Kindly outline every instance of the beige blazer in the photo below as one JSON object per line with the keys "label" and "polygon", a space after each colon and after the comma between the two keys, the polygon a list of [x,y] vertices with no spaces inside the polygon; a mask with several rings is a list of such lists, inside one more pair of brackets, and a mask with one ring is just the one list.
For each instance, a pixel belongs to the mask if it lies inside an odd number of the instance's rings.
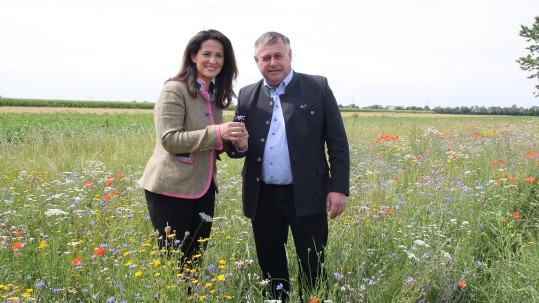
{"label": "beige blazer", "polygon": [[204,196],[213,180],[217,190],[217,169],[216,165],[217,151],[224,149],[218,125],[223,122],[222,110],[199,93],[194,100],[189,94],[185,84],[175,81],[169,81],[164,86],[154,108],[154,120],[156,135],[156,143],[153,153],[146,166],[143,175],[139,181],[141,187],[152,192],[181,198],[194,199]]}

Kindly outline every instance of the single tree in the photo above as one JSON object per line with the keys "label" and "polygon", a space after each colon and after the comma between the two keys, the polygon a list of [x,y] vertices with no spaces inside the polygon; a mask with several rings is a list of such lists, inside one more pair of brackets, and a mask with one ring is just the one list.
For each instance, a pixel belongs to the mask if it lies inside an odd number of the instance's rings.
{"label": "single tree", "polygon": [[[522,57],[517,60],[522,70],[527,71],[533,73],[527,77],[531,79],[535,78],[539,80],[539,16],[535,16],[535,23],[530,27],[522,25],[521,26],[520,36],[526,39],[530,46],[525,48],[530,52],[526,57]],[[534,95],[539,98],[539,84],[536,86],[537,90]]]}

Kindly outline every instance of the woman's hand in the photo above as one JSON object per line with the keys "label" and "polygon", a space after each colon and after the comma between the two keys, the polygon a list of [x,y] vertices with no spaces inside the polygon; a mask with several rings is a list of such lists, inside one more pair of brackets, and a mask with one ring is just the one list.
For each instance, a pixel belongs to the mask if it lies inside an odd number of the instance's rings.
{"label": "woman's hand", "polygon": [[244,123],[238,122],[226,122],[219,125],[220,133],[223,140],[229,141],[240,150],[243,150],[247,148],[247,144],[249,136]]}

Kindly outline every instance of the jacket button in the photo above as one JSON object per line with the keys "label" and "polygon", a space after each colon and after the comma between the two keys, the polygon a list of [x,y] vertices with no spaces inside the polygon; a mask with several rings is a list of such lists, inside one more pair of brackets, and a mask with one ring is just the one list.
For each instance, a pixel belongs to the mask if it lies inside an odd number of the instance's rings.
{"label": "jacket button", "polygon": [[273,102],[269,102],[269,105],[272,106],[273,104]]}
{"label": "jacket button", "polygon": [[258,157],[257,162],[261,162],[261,160],[263,159],[259,158]]}
{"label": "jacket button", "polygon": [[265,142],[265,138],[261,138],[260,140],[261,142]]}
{"label": "jacket button", "polygon": [[260,179],[258,178],[256,178],[256,182],[259,183],[260,181]]}
{"label": "jacket button", "polygon": [[270,123],[269,119],[268,121],[265,122],[267,126],[268,125],[270,124]]}

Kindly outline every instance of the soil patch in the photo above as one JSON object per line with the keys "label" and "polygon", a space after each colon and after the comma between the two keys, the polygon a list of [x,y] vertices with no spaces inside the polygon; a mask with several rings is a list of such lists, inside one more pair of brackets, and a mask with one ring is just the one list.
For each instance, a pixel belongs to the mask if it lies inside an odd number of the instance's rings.
{"label": "soil patch", "polygon": [[[153,113],[153,109],[130,109],[108,108],[81,108],[59,107],[20,107],[2,106],[0,109],[0,113],[60,113],[65,112],[84,113],[107,114],[116,114],[120,113],[133,114],[149,114]],[[427,113],[410,113],[394,112],[396,113],[388,112],[342,112],[343,117],[353,116],[388,117],[441,117],[451,117],[466,116],[464,115],[445,114]],[[234,111],[224,111],[225,115],[233,115]]]}

